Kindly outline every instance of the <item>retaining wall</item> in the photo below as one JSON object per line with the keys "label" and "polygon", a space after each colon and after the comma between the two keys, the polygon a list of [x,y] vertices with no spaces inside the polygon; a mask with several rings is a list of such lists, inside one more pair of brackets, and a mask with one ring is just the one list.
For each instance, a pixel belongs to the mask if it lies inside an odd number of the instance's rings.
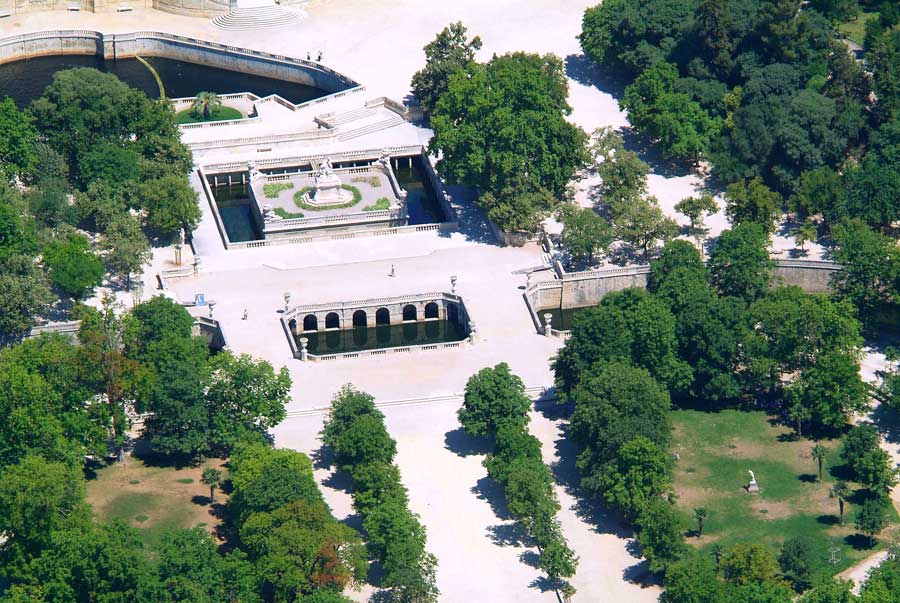
{"label": "retaining wall", "polygon": [[[543,333],[543,327],[537,314],[542,310],[554,308],[567,309],[597,305],[607,293],[633,287],[645,288],[650,268],[646,265],[603,270],[566,273],[557,261],[555,265],[558,276],[555,280],[536,283],[528,286],[523,295],[537,330]],[[833,275],[842,269],[840,265],[829,261],[774,259],[773,285],[797,286],[809,293],[826,293],[831,291],[830,282]]]}
{"label": "retaining wall", "polygon": [[0,38],[0,63],[50,55],[80,54],[95,55],[110,59],[157,56],[313,86],[331,92],[338,92],[357,86],[355,81],[316,62],[234,47],[187,37],[157,32],[138,32],[123,34],[107,34],[85,30],[53,30]]}

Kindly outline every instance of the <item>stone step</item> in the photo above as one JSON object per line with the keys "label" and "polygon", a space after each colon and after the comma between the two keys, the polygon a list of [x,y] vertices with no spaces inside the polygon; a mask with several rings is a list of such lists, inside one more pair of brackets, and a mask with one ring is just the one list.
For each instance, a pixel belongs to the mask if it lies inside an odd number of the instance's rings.
{"label": "stone step", "polygon": [[369,134],[402,124],[405,120],[399,116],[394,116],[387,119],[338,134],[337,139],[340,141],[348,140]]}
{"label": "stone step", "polygon": [[301,14],[297,11],[290,8],[273,4],[266,6],[240,7],[231,8],[226,14],[215,17],[212,22],[220,28],[230,30],[251,30],[285,26],[300,22]]}

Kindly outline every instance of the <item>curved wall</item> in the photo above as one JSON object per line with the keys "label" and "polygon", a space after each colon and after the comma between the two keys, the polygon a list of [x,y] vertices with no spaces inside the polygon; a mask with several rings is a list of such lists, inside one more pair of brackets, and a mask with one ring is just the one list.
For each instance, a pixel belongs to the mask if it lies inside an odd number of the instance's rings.
{"label": "curved wall", "polygon": [[[51,10],[65,10],[77,7],[80,11],[95,12],[117,11],[121,6],[127,6],[133,9],[142,8],[152,8],[160,11],[194,17],[211,18],[227,12],[230,4],[230,0],[0,0],[0,11],[8,11],[13,14],[37,12]],[[279,0],[279,4],[287,6],[300,6],[305,0]]]}
{"label": "curved wall", "polygon": [[320,88],[330,92],[337,92],[358,86],[355,81],[318,63],[185,37],[156,32],[138,32],[126,34],[107,34],[85,30],[57,30],[0,38],[0,63],[21,60],[39,56],[73,54],[94,54],[107,59],[158,56],[298,83]]}

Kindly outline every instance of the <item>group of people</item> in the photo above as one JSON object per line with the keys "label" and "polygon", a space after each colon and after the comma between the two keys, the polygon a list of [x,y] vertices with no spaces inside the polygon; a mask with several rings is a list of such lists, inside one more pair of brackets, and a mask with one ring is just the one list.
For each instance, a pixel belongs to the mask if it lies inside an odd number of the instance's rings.
{"label": "group of people", "polygon": [[[321,50],[319,50],[317,56],[316,61],[321,63],[323,55],[323,54]],[[311,55],[311,54],[308,50],[307,55],[307,60],[310,61],[312,60]]]}

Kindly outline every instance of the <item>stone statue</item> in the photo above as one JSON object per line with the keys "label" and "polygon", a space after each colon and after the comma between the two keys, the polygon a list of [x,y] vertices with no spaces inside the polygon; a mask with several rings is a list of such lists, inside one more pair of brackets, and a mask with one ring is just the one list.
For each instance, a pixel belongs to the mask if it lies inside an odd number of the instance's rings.
{"label": "stone statue", "polygon": [[318,176],[327,177],[333,175],[333,167],[330,158],[326,157],[319,166]]}
{"label": "stone statue", "polygon": [[756,480],[755,475],[753,471],[748,469],[751,479],[750,483],[746,487],[748,493],[754,494],[759,493],[760,489]]}
{"label": "stone statue", "polygon": [[257,167],[255,161],[250,160],[248,164],[249,177],[252,182],[262,177],[262,174]]}

